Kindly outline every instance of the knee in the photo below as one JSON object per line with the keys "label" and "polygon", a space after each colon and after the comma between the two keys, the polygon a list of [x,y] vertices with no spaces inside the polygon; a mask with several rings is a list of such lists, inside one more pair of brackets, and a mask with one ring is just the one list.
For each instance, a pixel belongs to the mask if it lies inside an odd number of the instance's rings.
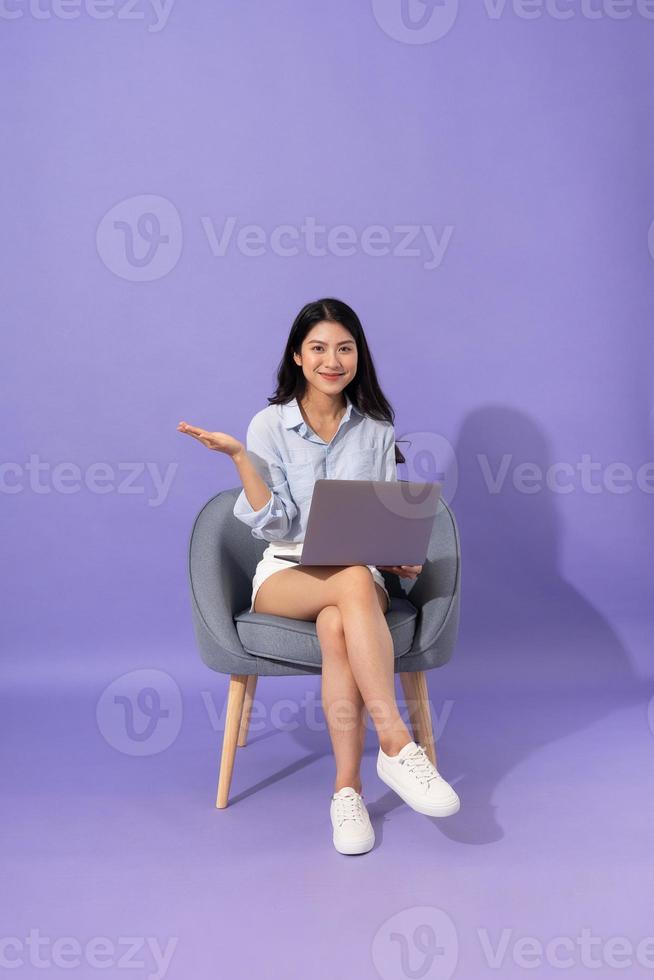
{"label": "knee", "polygon": [[340,596],[345,599],[365,595],[375,595],[375,582],[371,570],[365,565],[360,564],[348,566],[339,573],[341,587]]}
{"label": "knee", "polygon": [[316,627],[320,637],[325,639],[334,638],[341,638],[343,635],[343,622],[341,613],[337,605],[328,605],[321,610],[316,619]]}

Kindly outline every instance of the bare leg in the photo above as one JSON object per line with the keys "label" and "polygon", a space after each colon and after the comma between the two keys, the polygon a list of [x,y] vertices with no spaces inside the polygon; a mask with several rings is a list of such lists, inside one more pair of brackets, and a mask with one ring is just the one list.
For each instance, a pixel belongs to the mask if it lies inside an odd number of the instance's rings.
{"label": "bare leg", "polygon": [[334,793],[349,785],[361,794],[360,766],[365,738],[365,706],[349,664],[341,614],[337,606],[331,605],[323,608],[316,619],[316,626],[322,652],[322,703],[330,734],[336,765]]}
{"label": "bare leg", "polygon": [[353,676],[377,731],[381,748],[389,755],[394,755],[412,739],[399,712],[395,697],[393,648],[391,635],[382,609],[385,599],[383,591],[375,582],[369,569],[364,565],[346,566],[311,566],[286,569],[271,576],[261,585],[256,598],[256,611],[316,622],[320,612],[328,605],[336,605],[341,613],[346,647]]}
{"label": "bare leg", "polygon": [[369,587],[375,584],[369,571],[365,566],[351,566],[352,570],[359,570],[356,587],[346,592],[339,605],[342,617],[346,644],[352,672],[377,731],[382,750],[389,755],[396,755],[412,738],[400,714],[395,698],[393,642],[387,623],[374,590]]}

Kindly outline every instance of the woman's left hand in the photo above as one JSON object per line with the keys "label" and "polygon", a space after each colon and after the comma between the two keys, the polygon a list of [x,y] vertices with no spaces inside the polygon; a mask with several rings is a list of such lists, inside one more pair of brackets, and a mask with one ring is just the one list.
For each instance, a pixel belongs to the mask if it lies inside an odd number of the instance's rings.
{"label": "woman's left hand", "polygon": [[375,566],[380,570],[390,572],[396,574],[400,577],[414,579],[417,577],[422,569],[423,565],[398,565],[394,566]]}

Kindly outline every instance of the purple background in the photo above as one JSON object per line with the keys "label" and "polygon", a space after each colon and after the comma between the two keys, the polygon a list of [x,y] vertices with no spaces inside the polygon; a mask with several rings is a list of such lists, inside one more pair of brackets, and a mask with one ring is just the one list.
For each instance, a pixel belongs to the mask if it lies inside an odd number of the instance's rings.
{"label": "purple background", "polygon": [[[653,879],[642,852],[651,845],[651,606],[654,467],[652,385],[652,133],[654,9],[571,2],[569,20],[537,7],[445,3],[432,12],[444,35],[433,39],[401,27],[399,0],[251,3],[175,1],[164,23],[149,5],[108,4],[101,20],[91,9],[16,3],[0,17],[3,96],[4,360],[4,666],[8,731],[2,752],[9,840],[2,937],[121,937],[177,938],[167,977],[280,977],[377,977],[408,977],[390,932],[403,932],[414,970],[422,961],[413,932],[433,905],[452,921],[458,940],[420,974],[428,978],[561,975],[547,958],[534,970],[516,964],[510,952],[519,937],[623,936],[634,945],[654,932],[647,908]],[[370,730],[362,777],[379,844],[369,855],[349,861],[333,851],[328,811],[334,764],[326,730],[275,725],[272,706],[319,696],[319,678],[261,679],[257,692],[267,722],[238,755],[228,810],[213,809],[222,730],[206,706],[222,709],[228,680],[203,666],[192,633],[186,562],[191,521],[209,496],[239,484],[233,464],[175,431],[179,419],[242,437],[253,414],[264,407],[292,320],[303,303],[324,295],[341,297],[359,312],[407,459],[401,477],[443,478],[462,534],[463,570],[460,640],[450,665],[428,675],[434,715],[446,719],[438,743],[440,769],[462,795],[460,814],[433,822],[402,805],[375,777],[376,738]],[[282,224],[299,228],[308,218],[330,229],[345,224],[357,230],[354,255],[279,254],[268,236]],[[141,688],[154,686],[170,714],[150,745],[125,733],[125,711],[106,707],[114,680],[137,708]],[[568,493],[514,487],[515,465],[579,464],[585,455],[598,464],[592,493],[577,474]],[[387,230],[392,249],[406,226],[430,226],[447,247],[434,269],[422,233],[411,244],[419,255],[365,255],[359,236],[373,225]],[[514,930],[502,969],[491,969],[477,936]],[[234,240],[247,224],[265,228],[264,254],[251,255]],[[232,218],[236,229],[224,255],[214,255],[207,234]],[[104,493],[88,490],[83,478],[99,462],[111,468]],[[494,474],[506,455],[509,469],[499,493],[488,491],[483,460]],[[79,490],[64,493],[55,466],[78,466]],[[620,494],[604,482],[613,463],[631,468]],[[147,224],[151,212],[165,240],[148,260]],[[80,966],[75,975],[123,976],[118,959],[107,970]],[[43,975],[24,949],[18,976]],[[172,479],[158,502],[151,469]],[[42,464],[39,491],[25,468],[31,458]],[[568,976],[592,973],[577,954]],[[648,483],[638,488],[635,472],[649,462]],[[137,468],[131,488],[120,487],[130,465]],[[634,958],[630,977],[652,973]],[[415,18],[428,8],[410,0]]]}

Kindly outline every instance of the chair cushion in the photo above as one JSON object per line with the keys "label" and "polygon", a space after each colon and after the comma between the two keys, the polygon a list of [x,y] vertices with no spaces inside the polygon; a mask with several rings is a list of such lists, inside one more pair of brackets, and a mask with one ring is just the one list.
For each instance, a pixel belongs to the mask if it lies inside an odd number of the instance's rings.
{"label": "chair cushion", "polygon": [[[300,620],[262,613],[250,612],[246,609],[236,615],[234,619],[239,638],[245,650],[255,656],[321,668],[322,658],[315,622]],[[401,657],[411,650],[415,631],[417,611],[409,600],[392,596],[386,618],[393,641],[395,658]]]}

